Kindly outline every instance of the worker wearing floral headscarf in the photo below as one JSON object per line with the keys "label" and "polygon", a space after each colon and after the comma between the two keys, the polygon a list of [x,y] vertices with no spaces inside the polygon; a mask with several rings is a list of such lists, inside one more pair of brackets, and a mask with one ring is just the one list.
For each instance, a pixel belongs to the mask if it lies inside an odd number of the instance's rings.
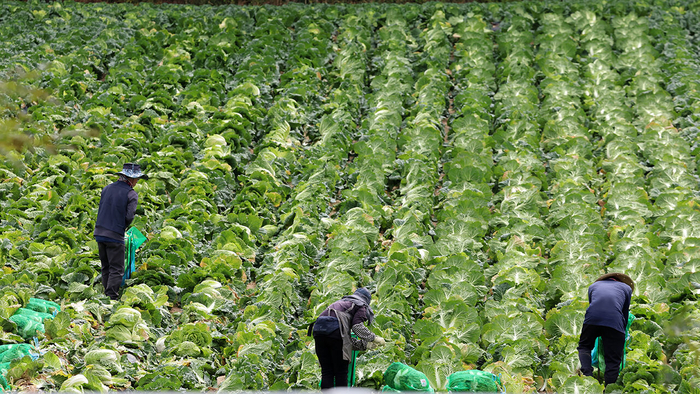
{"label": "worker wearing floral headscarf", "polygon": [[[368,350],[385,344],[385,340],[371,332],[363,323],[367,322],[370,326],[374,319],[374,314],[369,305],[371,300],[370,292],[365,288],[359,288],[351,296],[345,296],[340,300],[332,304],[321,313],[309,331],[313,333],[316,351],[322,371],[321,388],[343,387],[348,386],[348,369],[353,350]],[[351,332],[356,334],[359,339],[351,338]]]}

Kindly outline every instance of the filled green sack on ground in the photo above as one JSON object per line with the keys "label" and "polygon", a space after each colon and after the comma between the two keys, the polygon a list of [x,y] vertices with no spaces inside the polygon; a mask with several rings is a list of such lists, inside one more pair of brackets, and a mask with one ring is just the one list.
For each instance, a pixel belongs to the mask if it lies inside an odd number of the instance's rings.
{"label": "filled green sack on ground", "polygon": [[19,308],[14,315],[25,316],[33,320],[38,322],[43,323],[45,319],[53,319],[53,315],[48,313],[38,312],[30,309],[24,308]]}
{"label": "filled green sack on ground", "polygon": [[[1,354],[9,350],[20,347],[21,348],[27,347],[32,348],[32,345],[24,343],[19,343],[21,344],[10,344],[0,345],[0,354]],[[1,365],[4,362],[0,362]]]}
{"label": "filled green sack on ground", "polygon": [[499,377],[490,373],[478,370],[467,370],[453,373],[448,378],[446,389],[450,392],[499,392],[499,386],[501,386],[501,382]]}
{"label": "filled green sack on ground", "polygon": [[10,366],[10,362],[6,362],[4,363],[0,363],[0,386],[1,386],[3,390],[9,390],[10,386],[8,382],[5,377],[6,373]]}
{"label": "filled green sack on ground", "polygon": [[54,302],[36,298],[30,298],[28,304],[24,307],[37,312],[48,313],[52,314],[60,311],[60,305]]}
{"label": "filled green sack on ground", "polygon": [[25,339],[30,339],[38,335],[38,333],[44,333],[45,331],[44,324],[33,319],[27,316],[19,315],[15,314],[8,319],[17,324],[17,333]]}
{"label": "filled green sack on ground", "polygon": [[33,348],[33,346],[29,344],[12,344],[8,345],[4,345],[0,346],[0,364],[8,363],[15,359],[25,357],[23,356],[29,355]]}
{"label": "filled green sack on ground", "polygon": [[[426,375],[423,373],[409,366],[399,362],[395,362],[388,367],[384,374],[384,383],[390,388],[399,391],[411,391],[434,392],[430,385]],[[386,392],[390,390],[382,390]]]}

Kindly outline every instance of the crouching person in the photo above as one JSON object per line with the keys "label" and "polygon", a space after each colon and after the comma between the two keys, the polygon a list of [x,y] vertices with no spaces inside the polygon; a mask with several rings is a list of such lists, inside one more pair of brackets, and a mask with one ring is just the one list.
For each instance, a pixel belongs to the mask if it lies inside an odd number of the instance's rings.
{"label": "crouching person", "polygon": [[597,337],[601,338],[604,351],[605,368],[604,377],[605,385],[613,384],[617,381],[624,352],[626,327],[627,325],[631,298],[634,288],[634,283],[630,277],[621,273],[610,273],[600,277],[588,289],[589,306],[586,311],[579,342],[578,350],[581,367],[581,373],[585,376],[592,376],[593,372],[591,353],[594,347]]}
{"label": "crouching person", "polygon": [[[348,387],[348,370],[353,350],[365,350],[372,349],[385,344],[385,340],[371,332],[363,323],[371,325],[374,319],[374,315],[370,306],[371,296],[369,291],[365,288],[358,288],[353,295],[345,296],[332,304],[322,312],[310,329],[313,333],[316,351],[322,371],[321,388]],[[351,338],[351,332],[355,334],[358,338]]]}

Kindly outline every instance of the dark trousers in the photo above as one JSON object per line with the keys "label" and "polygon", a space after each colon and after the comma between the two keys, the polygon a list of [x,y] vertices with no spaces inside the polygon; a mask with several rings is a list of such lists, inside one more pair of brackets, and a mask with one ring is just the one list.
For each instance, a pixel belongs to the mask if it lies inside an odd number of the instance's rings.
{"label": "dark trousers", "polygon": [[118,292],[123,279],[125,267],[125,244],[119,243],[111,243],[98,242],[99,255],[101,262],[101,266],[102,284],[105,290],[105,295],[114,300],[118,300]]}
{"label": "dark trousers", "polygon": [[596,338],[601,337],[604,351],[605,369],[604,376],[605,385],[611,384],[617,381],[624,352],[625,338],[625,333],[606,326],[590,325],[583,324],[578,348],[579,358],[581,365],[581,373],[586,376],[592,376],[593,372],[591,352],[594,349]]}
{"label": "dark trousers", "polygon": [[325,336],[314,336],[316,351],[321,367],[321,389],[325,389],[335,387],[348,387],[348,382],[347,380],[348,374],[349,361],[343,359],[342,345],[343,345],[342,339],[333,338]]}

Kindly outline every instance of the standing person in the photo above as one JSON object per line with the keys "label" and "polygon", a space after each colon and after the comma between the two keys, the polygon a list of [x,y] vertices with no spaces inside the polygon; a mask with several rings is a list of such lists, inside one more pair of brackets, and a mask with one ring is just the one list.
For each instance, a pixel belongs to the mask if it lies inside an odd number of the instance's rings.
{"label": "standing person", "polygon": [[127,228],[133,220],[138,203],[138,196],[133,187],[138,183],[139,179],[148,179],[147,175],[143,174],[139,164],[129,163],[123,165],[123,170],[114,175],[119,175],[119,180],[106,186],[102,191],[94,232],[94,237],[98,244],[99,254],[101,265],[102,282],[106,295],[113,300],[118,300],[118,292],[122,282],[125,266],[125,247],[124,236]]}
{"label": "standing person", "polygon": [[589,306],[586,311],[578,348],[579,358],[581,365],[581,373],[585,376],[592,376],[593,372],[591,353],[597,338],[601,336],[604,353],[605,365],[604,380],[606,386],[617,381],[624,352],[626,330],[632,293],[634,289],[634,283],[630,277],[621,273],[611,273],[600,276],[588,289]]}
{"label": "standing person", "polygon": [[[351,296],[346,296],[332,304],[322,312],[313,325],[313,333],[316,351],[322,371],[321,388],[348,387],[348,370],[353,350],[363,350],[372,349],[385,344],[385,340],[371,332],[363,323],[367,322],[370,326],[374,319],[374,314],[369,305],[371,300],[370,292],[365,288],[359,288]],[[357,335],[359,339],[351,338],[351,331]]]}

